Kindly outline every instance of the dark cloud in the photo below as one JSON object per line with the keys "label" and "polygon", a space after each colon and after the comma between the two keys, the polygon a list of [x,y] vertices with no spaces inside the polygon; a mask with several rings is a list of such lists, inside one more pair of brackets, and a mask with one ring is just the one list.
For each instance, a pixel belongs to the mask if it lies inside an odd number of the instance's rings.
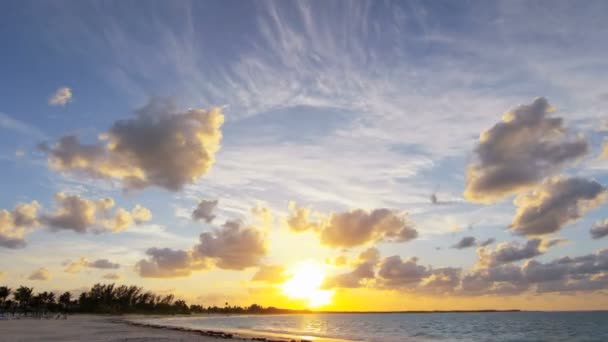
{"label": "dark cloud", "polygon": [[477,289],[468,293],[479,294],[497,293],[504,294],[519,293],[530,289],[538,293],[555,292],[590,291],[602,290],[608,288],[608,278],[606,274],[608,270],[608,250],[601,250],[596,253],[577,257],[563,257],[544,263],[534,260],[528,260],[521,268],[513,265],[505,265],[495,268],[479,270],[463,279],[463,290],[470,290],[471,281],[474,277],[477,282]]}
{"label": "dark cloud", "polygon": [[179,191],[184,185],[191,184],[208,172],[214,161],[215,154],[219,149],[222,135],[220,131],[224,118],[220,108],[214,108],[209,110],[199,109],[190,109],[184,112],[179,112],[171,100],[156,99],[136,112],[135,118],[116,121],[110,129],[101,136],[103,141],[97,144],[82,144],[76,136],[63,136],[54,146],[40,145],[41,150],[48,154],[48,161],[51,168],[61,171],[75,171],[94,177],[114,179],[120,181],[125,189],[134,189],[157,186],[173,191]]}
{"label": "dark cloud", "polygon": [[266,236],[261,230],[251,226],[246,226],[242,221],[232,220],[225,223],[222,227],[211,232],[205,232],[200,235],[200,242],[194,248],[195,253],[201,257],[214,259],[217,267],[225,269],[241,270],[246,268],[260,265],[261,260],[267,253]]}
{"label": "dark cloud", "polygon": [[201,200],[195,209],[192,214],[192,218],[195,220],[203,220],[208,223],[212,222],[215,217],[213,213],[218,204],[218,200]]}
{"label": "dark cloud", "polygon": [[542,183],[539,187],[532,192],[518,195],[514,201],[517,211],[510,228],[514,232],[521,235],[535,236],[553,233],[559,230],[567,224],[580,218],[589,210],[595,208],[605,201],[606,195],[606,188],[595,181],[582,178],[551,178]]}
{"label": "dark cloud", "polygon": [[374,279],[375,277],[374,265],[367,262],[356,265],[353,271],[346,273],[337,275],[332,277],[328,277],[323,285],[324,288],[333,288],[337,287],[342,288],[357,288],[363,286],[362,281],[368,279]]}
{"label": "dark cloud", "polygon": [[27,243],[23,237],[11,237],[4,235],[0,235],[0,247],[2,247],[10,249],[21,249],[26,247]]}
{"label": "dark cloud", "polygon": [[530,259],[543,254],[550,248],[565,241],[562,239],[555,239],[543,241],[544,240],[536,238],[528,240],[525,244],[515,241],[513,242],[501,243],[493,250],[483,247],[478,249],[478,258],[479,256],[478,266],[482,268],[494,267],[499,265]]}
{"label": "dark cloud", "polygon": [[299,232],[310,230],[316,232],[319,236],[321,244],[333,247],[339,247],[348,248],[363,245],[367,243],[383,241],[390,242],[405,242],[416,238],[418,233],[407,219],[407,215],[388,209],[382,208],[369,211],[358,209],[340,213],[333,213],[327,218],[314,223],[310,221],[310,210],[291,205],[292,214],[287,220],[288,225],[292,231]]}
{"label": "dark cloud", "polygon": [[519,267],[512,265],[501,265],[496,267],[473,270],[462,277],[460,286],[456,291],[462,295],[509,295],[518,294],[527,291],[529,287],[528,283],[523,281],[523,276]]}
{"label": "dark cloud", "polygon": [[581,137],[573,138],[569,136],[561,118],[551,116],[552,108],[545,98],[538,98],[528,105],[521,105],[505,113],[501,121],[488,130],[482,133],[478,144],[475,150],[477,161],[468,166],[466,183],[465,198],[473,202],[486,203],[492,203],[508,195],[531,188],[543,179],[559,171],[564,164],[575,160],[587,154],[589,147],[587,141]]}
{"label": "dark cloud", "polygon": [[189,251],[177,250],[166,248],[149,248],[146,252],[149,258],[141,260],[135,265],[135,270],[141,277],[152,278],[169,278],[189,276],[194,270],[202,270],[208,267],[206,260],[195,255]]}
{"label": "dark cloud", "polygon": [[[152,248],[147,250],[148,259],[141,259],[136,266],[136,271],[143,277],[167,278],[189,276],[193,271],[208,268],[214,265],[221,269],[240,270],[261,265],[262,258],[266,256],[268,251],[266,231],[267,227],[259,228],[245,224],[238,220],[228,220],[224,225],[211,231],[200,234],[199,242],[189,250],[175,250],[167,248]],[[267,224],[270,213],[265,207],[261,212],[259,208],[251,212]]]}
{"label": "dark cloud", "polygon": [[603,222],[597,222],[594,227],[591,228],[590,233],[593,239],[599,239],[608,236],[608,219]]}
{"label": "dark cloud", "polygon": [[445,294],[454,292],[459,285],[462,271],[461,269],[452,267],[436,268],[429,267],[418,264],[418,258],[414,257],[404,261],[400,256],[392,256],[384,259],[380,264],[376,286],[386,289],[398,289],[404,291],[425,294]]}
{"label": "dark cloud", "polygon": [[414,257],[404,261],[400,256],[396,255],[385,258],[380,265],[378,273],[382,286],[394,288],[396,287],[413,286],[431,274],[429,269],[426,267],[418,264],[418,258]]}
{"label": "dark cloud", "polygon": [[[519,247],[516,252],[505,252],[506,248],[501,248],[504,262],[464,271],[460,268],[447,267],[443,268],[433,268],[420,265],[417,258],[403,259],[399,256],[388,257],[380,261],[378,274],[374,277],[374,268],[364,268],[357,264],[352,272],[330,277],[324,287],[357,287],[366,286],[380,289],[395,290],[420,294],[473,296],[496,295],[504,296],[520,294],[528,291],[537,293],[552,292],[578,292],[604,290],[608,287],[608,248],[595,253],[576,257],[562,257],[545,263],[527,258],[540,252],[545,246],[558,244],[563,240],[554,240],[543,242],[533,241]],[[521,265],[517,265],[515,261],[527,260]]]}
{"label": "dark cloud", "polygon": [[425,293],[440,294],[448,294],[453,292],[460,283],[461,275],[462,271],[461,268],[446,267],[442,268],[432,269],[427,277],[421,280],[421,281],[418,285],[417,291]]}
{"label": "dark cloud", "polygon": [[110,262],[109,260],[105,259],[97,259],[97,260],[87,263],[87,267],[93,268],[104,269],[116,269],[120,268],[120,264]]}
{"label": "dark cloud", "polygon": [[459,242],[452,246],[452,248],[461,249],[463,249],[473,247],[477,245],[477,241],[475,237],[469,236],[467,236],[462,238]]}
{"label": "dark cloud", "polygon": [[493,238],[489,238],[483,241],[480,241],[478,244],[478,246],[483,247],[493,244],[496,240]]}
{"label": "dark cloud", "polygon": [[482,247],[484,247],[494,243],[496,239],[492,238],[489,238],[485,240],[481,241],[479,241],[474,237],[470,236],[466,236],[462,238],[461,239],[461,240],[452,246],[452,248],[459,249],[464,249],[477,246]]}

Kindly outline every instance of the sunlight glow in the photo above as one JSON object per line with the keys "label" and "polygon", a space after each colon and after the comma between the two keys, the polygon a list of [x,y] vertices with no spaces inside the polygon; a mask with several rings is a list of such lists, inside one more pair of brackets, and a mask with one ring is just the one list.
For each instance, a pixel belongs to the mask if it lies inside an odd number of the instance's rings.
{"label": "sunlight glow", "polygon": [[297,264],[291,273],[291,278],[285,282],[282,286],[284,293],[291,298],[296,299],[302,299],[307,301],[307,306],[313,308],[325,305],[330,304],[333,294],[333,290],[324,290],[320,289],[325,279],[325,274],[321,265],[312,261],[307,261]]}

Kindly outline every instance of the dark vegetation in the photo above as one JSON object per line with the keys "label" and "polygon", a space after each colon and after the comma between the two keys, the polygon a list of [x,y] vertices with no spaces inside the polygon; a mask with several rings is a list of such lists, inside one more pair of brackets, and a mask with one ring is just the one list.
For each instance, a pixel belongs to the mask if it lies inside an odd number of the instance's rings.
{"label": "dark vegetation", "polygon": [[[34,289],[23,286],[13,290],[5,286],[0,286],[0,314],[43,316],[52,313],[86,313],[109,314],[165,314],[170,315],[181,314],[185,315],[192,314],[285,314],[312,313],[308,310],[293,310],[270,307],[265,307],[255,304],[246,307],[236,306],[231,306],[227,303],[222,307],[215,306],[189,305],[183,300],[176,299],[173,294],[161,295],[146,291],[142,287],[110,284],[96,284],[87,291],[81,293],[77,296],[69,292],[65,292],[59,295],[52,292],[41,292],[34,295]],[[371,312],[376,314],[391,313],[434,313],[501,312],[511,312],[520,310],[458,310],[456,311],[405,311]],[[321,311],[317,313],[362,313],[356,312]]]}
{"label": "dark vegetation", "polygon": [[23,286],[13,290],[5,286],[0,286],[0,312],[16,315],[44,315],[50,313],[86,313],[119,314],[135,313],[140,314],[261,314],[294,313],[307,312],[282,309],[271,307],[265,307],[255,304],[247,307],[231,306],[226,302],[224,307],[213,306],[205,307],[201,305],[189,305],[183,300],[176,299],[173,294],[161,295],[146,291],[142,287],[110,284],[96,284],[87,291],[81,293],[77,296],[69,292],[65,292],[57,296],[52,292],[41,292],[34,295],[34,289]]}

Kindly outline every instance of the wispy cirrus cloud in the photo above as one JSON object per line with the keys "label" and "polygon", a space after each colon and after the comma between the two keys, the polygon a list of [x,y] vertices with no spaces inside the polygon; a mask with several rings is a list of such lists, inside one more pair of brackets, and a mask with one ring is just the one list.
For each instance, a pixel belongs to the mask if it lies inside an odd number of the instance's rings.
{"label": "wispy cirrus cloud", "polygon": [[34,139],[41,140],[46,139],[47,135],[38,128],[36,127],[18,120],[6,114],[0,112],[0,128],[2,128],[16,132],[20,134]]}

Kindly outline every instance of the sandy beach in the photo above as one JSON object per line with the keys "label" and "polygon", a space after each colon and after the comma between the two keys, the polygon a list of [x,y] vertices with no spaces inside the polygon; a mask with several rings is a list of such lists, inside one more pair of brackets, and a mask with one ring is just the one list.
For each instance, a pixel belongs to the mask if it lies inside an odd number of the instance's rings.
{"label": "sandy beach", "polygon": [[55,341],[81,341],[100,342],[137,341],[141,342],[154,341],[196,341],[200,342],[215,341],[222,339],[221,337],[204,336],[199,332],[182,331],[140,326],[129,324],[121,317],[86,315],[77,315],[65,320],[21,318],[23,319],[0,320],[0,341],[4,342]]}
{"label": "sandy beach", "polygon": [[26,318],[0,321],[0,341],[4,342],[31,341],[85,341],[98,342],[121,341],[197,341],[202,342],[219,340],[217,338],[202,336],[198,333],[136,326],[121,322],[121,317],[109,317],[89,315],[70,316],[68,320],[39,319]]}
{"label": "sandy beach", "polygon": [[[110,316],[88,315],[76,315],[70,317],[66,320],[23,318],[18,319],[0,320],[0,342],[69,341],[110,342],[135,341],[139,342],[158,341],[181,341],[188,342],[192,341],[203,342],[223,340],[279,342],[313,342],[305,339],[288,337],[280,334],[270,334],[264,337],[256,334],[235,334],[228,332],[206,330],[202,331],[163,326],[148,325],[141,323],[136,323],[138,316]],[[339,340],[320,338],[315,338],[314,342],[343,342]]]}

